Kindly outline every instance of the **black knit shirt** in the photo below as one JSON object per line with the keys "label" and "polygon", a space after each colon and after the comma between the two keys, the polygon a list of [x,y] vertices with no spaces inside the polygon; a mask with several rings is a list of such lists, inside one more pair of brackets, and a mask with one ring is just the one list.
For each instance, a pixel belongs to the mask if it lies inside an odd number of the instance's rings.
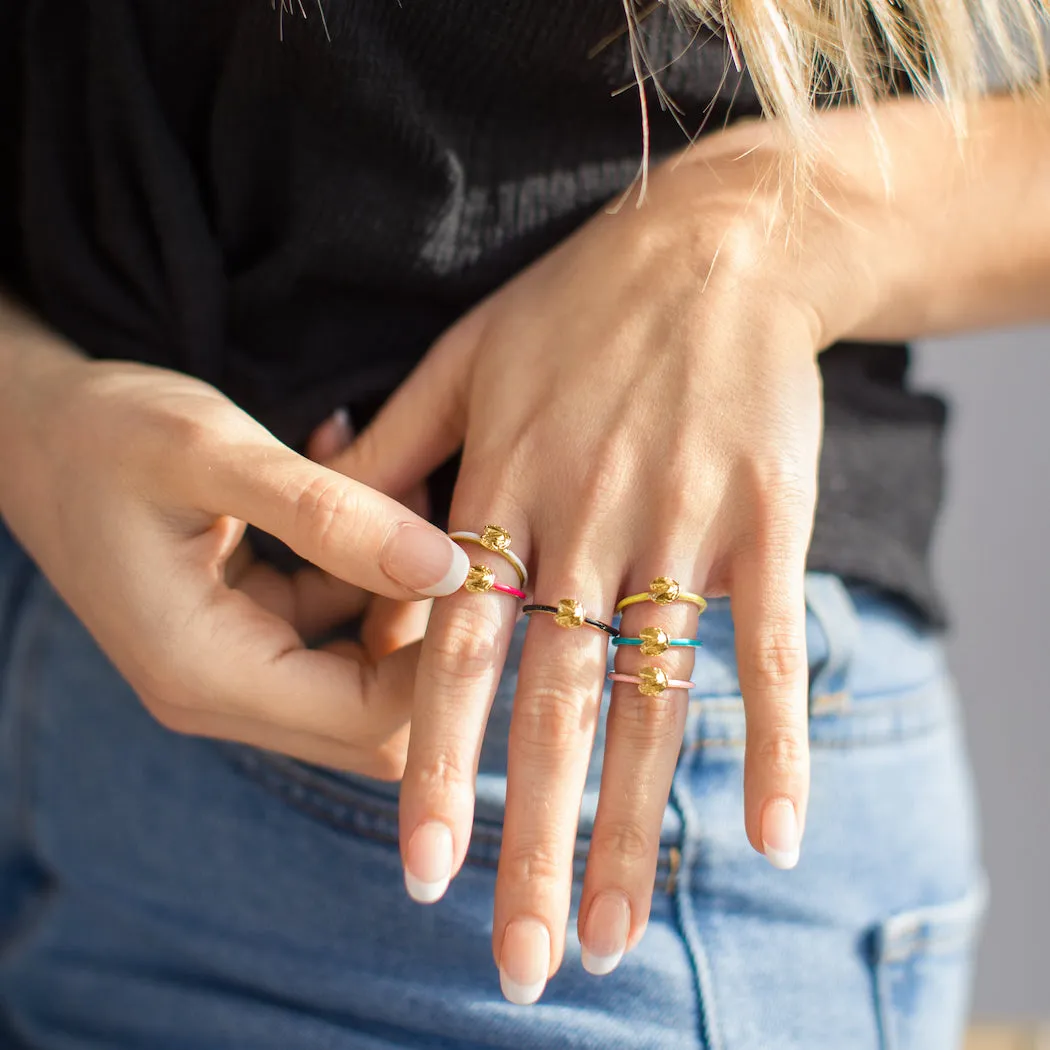
{"label": "black knit shirt", "polygon": [[[302,0],[86,0],[63,6],[38,0],[0,0],[0,275],[88,354],[162,364],[212,381],[290,445],[301,446],[311,429],[340,404],[362,425],[450,322],[577,227],[631,182],[642,154],[639,109],[621,0]],[[811,566],[895,590],[938,620],[926,551],[940,496],[943,404],[906,390],[907,349],[902,346],[842,345],[822,354],[826,425]],[[759,112],[753,88],[727,65],[723,41],[678,27],[660,5],[642,24],[648,61],[680,112],[664,109],[649,85],[653,162],[683,146],[689,133]]]}

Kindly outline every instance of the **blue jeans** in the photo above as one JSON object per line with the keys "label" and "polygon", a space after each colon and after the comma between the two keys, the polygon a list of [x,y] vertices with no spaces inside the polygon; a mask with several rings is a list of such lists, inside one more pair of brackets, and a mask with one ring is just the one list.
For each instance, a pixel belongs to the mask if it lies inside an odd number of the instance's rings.
{"label": "blue jeans", "polygon": [[[517,653],[512,656],[484,748],[476,826],[467,864],[443,901],[429,909],[412,903],[404,891],[396,839],[396,789],[242,747],[173,735],[152,720],[60,599],[0,526],[0,1045],[11,1050],[485,1050],[489,1048],[609,1050],[956,1050],[964,1019],[974,935],[984,903],[971,786],[953,693],[937,638],[894,601],[821,574],[808,577],[813,791],[801,864],[793,873],[777,872],[746,843],[742,817],[743,720],[728,603],[714,600],[704,618],[686,734],[667,814],[651,923],[641,944],[609,977],[593,978],[581,969],[578,943],[571,933],[564,963],[537,1007],[518,1008],[503,1001],[490,949],[491,913],[504,784],[505,740]],[[586,856],[600,766],[600,739],[581,816],[577,875]]]}

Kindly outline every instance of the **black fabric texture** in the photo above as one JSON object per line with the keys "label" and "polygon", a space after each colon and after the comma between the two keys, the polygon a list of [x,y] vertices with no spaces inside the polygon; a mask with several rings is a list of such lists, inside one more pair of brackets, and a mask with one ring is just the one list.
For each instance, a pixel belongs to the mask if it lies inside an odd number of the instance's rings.
{"label": "black fabric texture", "polygon": [[[299,448],[315,425],[342,404],[361,426],[450,323],[622,192],[637,173],[642,147],[638,100],[620,1],[456,0],[264,0],[160,2],[156,0],[87,0],[58,9],[42,0],[0,0],[0,266],[45,317],[91,355],[132,359],[179,369],[213,382],[282,439]],[[907,390],[904,346],[836,346],[823,355],[827,426],[810,566],[870,582],[902,595],[939,623],[943,617],[928,575],[927,550],[940,496],[943,404]],[[691,133],[759,113],[753,88],[729,66],[723,41],[676,26],[662,6],[642,26],[648,58]],[[685,133],[648,85],[653,163],[685,145]],[[433,484],[439,512],[448,495],[451,467]]]}

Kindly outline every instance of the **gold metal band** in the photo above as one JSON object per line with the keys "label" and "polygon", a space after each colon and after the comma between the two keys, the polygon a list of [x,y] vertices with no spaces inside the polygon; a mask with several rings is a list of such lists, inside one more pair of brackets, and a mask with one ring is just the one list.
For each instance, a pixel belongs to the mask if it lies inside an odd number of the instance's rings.
{"label": "gold metal band", "polygon": [[670,577],[661,576],[652,580],[648,591],[628,596],[622,599],[616,606],[615,612],[620,612],[626,607],[643,602],[652,602],[659,605],[667,605],[679,602],[688,602],[697,605],[701,614],[706,608],[707,604],[705,599],[698,594],[682,591],[678,582]]}
{"label": "gold metal band", "polygon": [[528,582],[528,573],[522,560],[510,549],[511,539],[510,534],[500,526],[490,524],[485,526],[480,534],[467,531],[457,531],[449,534],[451,539],[460,543],[475,543],[506,560],[514,569],[518,577],[521,588],[526,589]]}

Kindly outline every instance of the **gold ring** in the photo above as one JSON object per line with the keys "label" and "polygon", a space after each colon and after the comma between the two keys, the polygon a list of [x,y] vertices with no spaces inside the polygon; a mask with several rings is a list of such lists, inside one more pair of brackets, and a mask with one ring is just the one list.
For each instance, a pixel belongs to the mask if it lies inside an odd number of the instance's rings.
{"label": "gold ring", "polygon": [[497,554],[511,564],[517,574],[521,588],[526,589],[528,582],[528,573],[522,560],[510,549],[511,537],[508,531],[500,526],[490,524],[485,526],[480,534],[467,531],[450,532],[449,537],[459,543],[474,543],[493,553]]}
{"label": "gold ring", "polygon": [[647,601],[660,605],[667,605],[679,602],[688,602],[697,605],[701,614],[706,608],[707,604],[705,599],[698,594],[682,591],[678,582],[670,577],[662,576],[652,580],[648,591],[628,596],[622,599],[616,606],[615,612],[620,612],[625,608],[631,605]]}

